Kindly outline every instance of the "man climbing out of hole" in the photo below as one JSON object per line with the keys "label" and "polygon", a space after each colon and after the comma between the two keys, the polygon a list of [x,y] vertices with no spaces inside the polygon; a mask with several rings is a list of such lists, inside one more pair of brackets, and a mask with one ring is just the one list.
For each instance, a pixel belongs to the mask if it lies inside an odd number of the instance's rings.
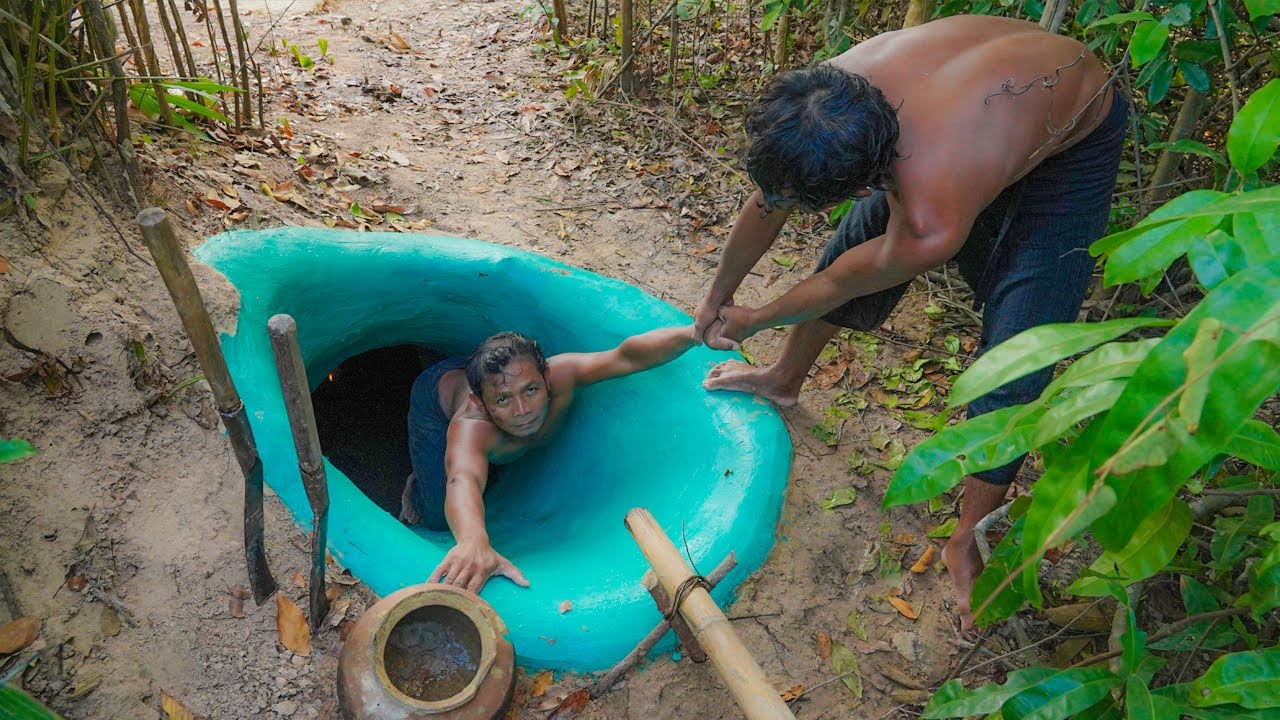
{"label": "man climbing out of hole", "polygon": [[530,449],[545,444],[558,431],[578,390],[596,383],[647,370],[672,361],[696,345],[691,326],[658,329],[630,337],[611,350],[592,353],[566,353],[545,358],[537,341],[515,332],[501,332],[482,342],[468,358],[446,359],[420,374],[412,386],[408,424],[412,472],[403,491],[401,521],[435,530],[451,530],[457,542],[428,577],[428,582],[444,582],[478,593],[491,576],[503,575],[522,587],[530,584],[521,571],[490,546],[484,519],[483,495],[490,479],[490,466],[511,463]]}
{"label": "man climbing out of hole", "polygon": [[[768,398],[782,406],[794,405],[811,365],[840,327],[871,331],[885,322],[915,275],[955,259],[985,314],[980,353],[1035,325],[1076,320],[1094,264],[1086,248],[1105,232],[1125,131],[1129,103],[1112,90],[1107,70],[1082,44],[1018,19],[962,15],[880,35],[825,63],[780,75],[765,91],[748,115],[745,165],[757,189],[742,208],[723,251],[714,280],[695,316],[695,336],[712,347],[727,348],[766,328],[793,323],[779,361],[765,368],[730,361],[711,369],[705,388],[744,391]],[[733,296],[746,274],[771,246],[792,211],[822,212],[849,198],[858,198],[828,243],[815,273],[757,309],[736,305]],[[969,597],[982,563],[971,531],[976,522],[1002,503],[1023,460],[966,479],[961,517],[943,556],[956,592],[962,634],[974,628]],[[1051,377],[1051,368],[1010,382],[969,405],[970,417],[1036,398]]]}

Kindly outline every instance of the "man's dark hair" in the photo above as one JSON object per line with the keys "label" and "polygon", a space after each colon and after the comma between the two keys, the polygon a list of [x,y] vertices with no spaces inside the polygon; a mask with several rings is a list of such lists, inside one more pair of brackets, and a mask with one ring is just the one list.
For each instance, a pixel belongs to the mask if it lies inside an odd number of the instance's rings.
{"label": "man's dark hair", "polygon": [[763,191],[768,209],[794,206],[813,212],[848,198],[867,187],[884,190],[894,187],[890,166],[895,157],[899,130],[896,112],[881,92],[864,77],[823,64],[782,73],[774,80],[750,110],[746,124],[750,144],[743,157],[750,177]]}
{"label": "man's dark hair", "polygon": [[520,333],[507,331],[498,333],[486,339],[470,355],[466,368],[466,377],[471,390],[479,397],[483,398],[482,389],[483,381],[490,376],[502,373],[509,364],[515,360],[522,358],[532,361],[540,374],[544,376],[548,366],[542,350],[537,341]]}

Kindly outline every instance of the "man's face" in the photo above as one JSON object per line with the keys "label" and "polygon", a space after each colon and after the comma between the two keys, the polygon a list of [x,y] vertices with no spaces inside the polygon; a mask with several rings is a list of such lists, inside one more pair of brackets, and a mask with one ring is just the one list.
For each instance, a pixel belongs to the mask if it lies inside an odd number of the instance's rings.
{"label": "man's face", "polygon": [[549,410],[549,398],[545,378],[539,373],[536,364],[527,358],[516,358],[507,364],[503,371],[489,376],[482,385],[482,400],[491,418],[500,429],[512,436],[519,438],[531,437],[541,429]]}

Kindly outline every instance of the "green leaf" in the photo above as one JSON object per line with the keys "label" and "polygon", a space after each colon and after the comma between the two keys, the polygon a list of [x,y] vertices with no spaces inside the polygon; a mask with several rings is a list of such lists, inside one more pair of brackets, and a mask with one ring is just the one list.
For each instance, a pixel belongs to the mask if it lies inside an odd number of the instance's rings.
{"label": "green leaf", "polygon": [[[1021,550],[1024,561],[1031,558],[1037,559],[1022,573],[1023,591],[1028,600],[1038,608],[1040,601],[1038,569],[1040,558],[1050,549],[1081,532],[1115,505],[1115,493],[1097,476],[1089,472],[1087,466],[1054,464],[1036,483],[1036,490],[1026,517],[1027,527],[1023,534]],[[1081,442],[1088,442],[1082,434]]]}
{"label": "green leaf", "polygon": [[1183,60],[1179,60],[1176,65],[1181,72],[1184,79],[1191,88],[1200,93],[1204,94],[1209,91],[1211,84],[1211,80],[1209,74],[1200,65]]}
{"label": "green leaf", "polygon": [[1227,150],[1233,166],[1243,174],[1249,174],[1260,168],[1270,160],[1280,144],[1280,79],[1273,79],[1264,86],[1252,94],[1236,116],[1229,130],[1227,140]]}
{"label": "green leaf", "polygon": [[1264,262],[1270,258],[1280,254],[1280,213],[1274,210],[1266,213],[1247,213],[1237,214],[1232,217],[1232,237],[1242,250],[1246,264],[1256,264]]}
{"label": "green leaf", "polygon": [[1187,254],[1187,259],[1201,284],[1208,290],[1212,290],[1228,277],[1246,267],[1244,252],[1231,236],[1219,229],[1215,229],[1206,236],[1193,238]]}
{"label": "green leaf", "polygon": [[1166,96],[1170,87],[1176,67],[1168,58],[1166,54],[1160,54],[1156,60],[1143,70],[1143,75],[1150,71],[1147,77],[1147,99],[1149,103],[1157,103],[1163,100]]}
{"label": "green leaf", "polygon": [[789,268],[795,265],[796,261],[795,258],[783,255],[773,257],[775,263],[783,267]]}
{"label": "green leaf", "polygon": [[831,661],[833,668],[838,675],[842,675],[842,680],[855,698],[859,699],[863,698],[863,691],[862,680],[859,673],[859,668],[856,658],[852,652],[838,642],[832,641]]}
{"label": "green leaf", "polygon": [[1210,540],[1210,550],[1215,566],[1224,571],[1245,557],[1246,551],[1245,544],[1248,539],[1255,536],[1265,527],[1274,520],[1275,512],[1274,503],[1270,496],[1251,496],[1244,517],[1219,517],[1215,522],[1215,532]]}
{"label": "green leaf", "polygon": [[1186,4],[1175,4],[1160,18],[1160,22],[1164,24],[1177,27],[1188,24],[1192,17],[1192,10],[1190,6]]}
{"label": "green leaf", "polygon": [[1047,387],[1040,399],[1047,400],[1059,391],[1074,387],[1089,387],[1106,381],[1130,378],[1146,357],[1160,343],[1160,338],[1149,338],[1131,342],[1109,342],[1098,347],[1089,353],[1071,363],[1066,370]]}
{"label": "green leaf", "polygon": [[861,614],[856,610],[850,612],[846,621],[846,625],[851,632],[861,640],[866,641],[868,637],[865,627],[865,623]]}
{"label": "green leaf", "polygon": [[887,488],[883,504],[885,508],[918,502],[941,493],[960,483],[966,474],[1007,464],[1029,448],[1029,437],[1034,428],[1034,419],[1023,419],[1023,406],[1012,406],[978,416],[947,428],[916,446],[897,470]]}
{"label": "green leaf", "polygon": [[1143,11],[1133,11],[1107,16],[1096,21],[1088,26],[1091,29],[1130,22],[1137,22],[1154,20],[1154,16],[1150,13]]}
{"label": "green leaf", "polygon": [[1216,163],[1226,166],[1227,161],[1225,156],[1201,142],[1184,138],[1176,141],[1152,143],[1148,147],[1153,150],[1166,150],[1177,153],[1192,154],[1203,156],[1213,159]]}
{"label": "green leaf", "polygon": [[852,504],[856,499],[856,489],[852,487],[839,488],[833,493],[832,497],[822,502],[821,505],[825,510],[831,510],[836,507]]}
{"label": "green leaf", "polygon": [[1178,414],[1187,425],[1188,432],[1194,434],[1197,429],[1206,399],[1212,377],[1211,363],[1217,357],[1222,334],[1222,326],[1215,318],[1209,317],[1203,319],[1197,326],[1195,335],[1190,345],[1182,354],[1187,366],[1186,379],[1187,386],[1178,402]]}
{"label": "green leaf", "polygon": [[224,114],[213,108],[207,106],[202,103],[194,102],[182,95],[168,94],[166,99],[170,104],[175,106],[216,121],[231,124],[231,120]]}
{"label": "green leaf", "polygon": [[0,686],[0,716],[9,720],[61,720],[61,717],[49,710],[40,703],[17,688],[5,686]]}
{"label": "green leaf", "polygon": [[14,462],[38,455],[38,452],[25,440],[19,438],[5,439],[0,437],[0,464]]}
{"label": "green leaf", "polygon": [[1022,561],[1022,552],[1018,541],[1026,526],[1025,515],[1014,522],[1009,533],[993,548],[985,568],[975,582],[970,598],[971,607],[978,625],[985,626],[1011,615],[1019,610],[1025,601],[1020,582],[1012,582],[1000,587]]}
{"label": "green leaf", "polygon": [[1119,380],[1100,382],[1072,395],[1050,407],[1040,418],[1036,425],[1030,445],[1039,446],[1059,438],[1069,429],[1084,420],[1105,411],[1111,407],[1122,392],[1126,383]]}
{"label": "green leaf", "polygon": [[1165,697],[1152,695],[1146,684],[1141,678],[1132,675],[1127,679],[1125,701],[1127,712],[1126,720],[1168,720],[1178,717],[1177,704]]}
{"label": "green leaf", "polygon": [[1002,712],[1004,720],[1065,720],[1090,707],[1109,694],[1110,690],[1121,685],[1121,679],[1105,668],[1091,667],[1065,670],[1058,672],[1016,695],[1003,706]]}
{"label": "green leaf", "polygon": [[1264,614],[1268,613],[1280,606],[1280,543],[1272,546],[1264,558],[1250,567],[1248,582],[1249,591],[1244,600],[1252,607],[1254,618],[1260,620]]}
{"label": "green leaf", "polygon": [[[1192,524],[1191,512],[1188,505],[1175,497],[1161,510],[1147,517],[1138,527],[1130,541],[1119,551],[1104,551],[1090,567],[1088,572],[1101,576],[1115,578],[1124,585],[1151,577],[1169,564],[1188,535]],[[1097,597],[1107,594],[1106,581],[1086,574],[1069,587],[1069,591],[1077,595]]]}
{"label": "green leaf", "polygon": [[950,406],[955,407],[972,401],[1012,380],[1020,378],[1061,360],[1142,327],[1166,327],[1172,325],[1171,321],[1158,318],[1123,318],[1099,323],[1068,323],[1043,325],[1024,331],[988,351],[971,365],[955,382],[949,401]]}
{"label": "green leaf", "polygon": [[950,518],[927,532],[928,538],[949,538],[953,534],[958,523],[957,518]]}
{"label": "green leaf", "polygon": [[1280,14],[1280,0],[1245,0],[1244,4],[1249,13],[1251,21],[1271,15]]}
{"label": "green leaf", "polygon": [[1211,205],[1222,198],[1225,194],[1212,190],[1196,190],[1179,196],[1155,211],[1133,228],[1107,236],[1094,243],[1090,250],[1095,255],[1108,255],[1104,271],[1104,283],[1109,286],[1124,282],[1132,282],[1164,269],[1178,257],[1186,253],[1193,238],[1204,235],[1221,222],[1223,214],[1189,217],[1184,215]]}
{"label": "green leaf", "polygon": [[1271,648],[1260,651],[1234,653],[1218,658],[1203,675],[1190,684],[1190,701],[1193,706],[1203,707],[1231,703],[1235,703],[1246,708],[1257,709],[1280,707],[1280,648]]}
{"label": "green leaf", "polygon": [[1214,63],[1220,62],[1222,58],[1220,47],[1217,43],[1204,40],[1182,40],[1174,45],[1173,52],[1178,59],[1197,64]]}
{"label": "green leaf", "polygon": [[1011,672],[1003,685],[989,684],[972,690],[966,689],[959,678],[950,680],[937,690],[920,716],[925,719],[938,719],[997,713],[1008,699],[1028,688],[1056,674],[1056,670],[1045,667],[1029,667]]}
{"label": "green leaf", "polygon": [[1170,32],[1170,27],[1165,24],[1151,20],[1141,22],[1134,28],[1130,44],[1130,53],[1133,67],[1137,68],[1154,58],[1164,46]]}
{"label": "green leaf", "polygon": [[[1154,408],[1166,408],[1177,399],[1186,379],[1185,349],[1192,343],[1198,324],[1208,317],[1216,318],[1224,328],[1223,346],[1232,352],[1218,356],[1198,428],[1193,436],[1180,439],[1163,465],[1125,474],[1107,473],[1106,482],[1117,494],[1117,507],[1092,527],[1096,537],[1107,549],[1121,549],[1146,516],[1164,505],[1190,476],[1219,454],[1240,427],[1267,398],[1280,388],[1280,267],[1280,258],[1252,267],[1230,278],[1208,295],[1148,355],[1102,423],[1092,423],[1088,429],[1099,428],[1096,444],[1067,453],[1069,462],[1089,465],[1091,473],[1108,470],[1109,459],[1123,449],[1135,431],[1160,418]],[[1249,333],[1250,341],[1234,344],[1243,333]]]}

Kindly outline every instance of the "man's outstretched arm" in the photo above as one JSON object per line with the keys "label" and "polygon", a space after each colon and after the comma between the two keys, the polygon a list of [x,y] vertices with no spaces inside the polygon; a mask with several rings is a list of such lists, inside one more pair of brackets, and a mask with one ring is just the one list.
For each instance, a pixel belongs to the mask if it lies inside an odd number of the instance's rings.
{"label": "man's outstretched arm", "polygon": [[555,356],[551,361],[554,365],[568,370],[572,375],[574,386],[580,387],[650,369],[674,360],[691,348],[699,344],[693,334],[693,326],[685,326],[660,328],[630,337],[611,350],[595,353],[568,353]]}
{"label": "man's outstretched arm", "polygon": [[703,343],[705,333],[718,318],[718,310],[721,306],[731,304],[734,293],[751,269],[773,243],[790,214],[787,209],[766,213],[763,204],[763,193],[757,189],[748,199],[741,209],[720,256],[715,276],[707,294],[695,312],[694,334],[696,339]]}
{"label": "man's outstretched arm", "polygon": [[445,463],[447,478],[445,501],[445,515],[456,542],[428,578],[427,582],[442,582],[479,593],[488,579],[496,575],[506,576],[518,585],[526,587],[530,584],[521,571],[491,547],[484,520],[483,494],[488,475],[487,436],[492,430],[479,423],[462,421],[451,423],[448,433]]}

